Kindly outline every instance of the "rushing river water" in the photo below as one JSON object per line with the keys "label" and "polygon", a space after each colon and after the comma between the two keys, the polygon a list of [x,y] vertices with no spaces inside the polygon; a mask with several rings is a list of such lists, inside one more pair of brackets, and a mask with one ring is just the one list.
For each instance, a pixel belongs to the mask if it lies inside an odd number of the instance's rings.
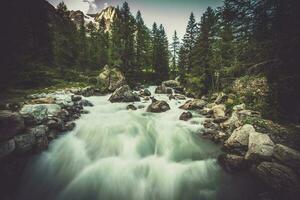
{"label": "rushing river water", "polygon": [[[179,116],[184,111],[177,108],[186,101],[169,100],[167,95],[155,95],[157,99],[167,101],[172,109],[164,113],[155,114],[146,112],[146,108],[151,102],[139,102],[134,105],[145,107],[136,111],[125,110],[128,103],[112,103],[108,101],[109,96],[87,98],[96,106],[85,109],[91,111],[76,122],[76,127],[73,131],[62,136],[51,143],[49,150],[41,154],[30,163],[25,173],[19,195],[19,199],[41,200],[130,200],[181,200],[244,199],[251,199],[251,182],[232,177],[222,171],[217,163],[216,158],[220,153],[219,147],[209,141],[201,139],[198,133],[202,126],[200,125],[204,118],[196,114],[189,122],[180,121]],[[150,87],[150,92],[154,94],[154,87]]]}

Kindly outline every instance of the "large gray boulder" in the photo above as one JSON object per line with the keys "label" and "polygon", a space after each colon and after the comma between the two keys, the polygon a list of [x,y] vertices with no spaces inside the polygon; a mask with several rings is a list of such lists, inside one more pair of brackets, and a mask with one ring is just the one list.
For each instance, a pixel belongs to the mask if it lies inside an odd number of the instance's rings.
{"label": "large gray boulder", "polygon": [[165,112],[171,109],[170,108],[170,107],[167,102],[158,100],[153,100],[153,102],[148,106],[147,111],[148,112],[158,113]]}
{"label": "large gray boulder", "polygon": [[29,134],[18,135],[14,137],[15,142],[16,146],[16,151],[19,153],[24,153],[31,150],[33,147],[36,141],[35,136],[34,134],[28,133]]}
{"label": "large gray boulder", "polygon": [[49,118],[55,116],[61,109],[61,107],[59,105],[55,104],[36,104],[32,105],[26,105],[21,109],[20,114],[24,116],[26,118],[30,118],[32,121],[33,119],[33,124],[39,124],[43,122]]}
{"label": "large gray boulder", "polygon": [[140,99],[137,94],[132,91],[128,85],[125,85],[115,90],[115,92],[110,96],[109,101],[113,103],[118,102],[131,102],[140,101]]}
{"label": "large gray boulder", "polygon": [[292,168],[298,172],[300,175],[300,152],[291,148],[288,147],[280,144],[276,144],[274,148],[273,155],[276,159],[285,165],[286,165]]}
{"label": "large gray boulder", "polygon": [[248,145],[249,141],[249,137],[250,133],[255,132],[254,126],[247,124],[234,130],[230,137],[225,141],[224,146],[226,149],[240,152],[240,150],[245,151],[247,150]]}
{"label": "large gray boulder", "polygon": [[36,152],[40,152],[46,149],[47,149],[49,143],[48,139],[47,134],[49,130],[47,126],[43,125],[38,125],[38,126],[28,129],[27,133],[35,136],[35,150]]}
{"label": "large gray boulder", "polygon": [[169,80],[167,81],[163,81],[165,82],[161,83],[167,87],[170,87],[175,88],[180,87],[180,82],[175,80]]}
{"label": "large gray boulder", "polygon": [[213,117],[216,119],[220,118],[224,118],[225,117],[225,113],[226,109],[225,105],[221,104],[219,105],[213,106],[212,109],[213,113]]}
{"label": "large gray boulder", "polygon": [[17,113],[14,113],[10,111],[2,110],[0,112],[0,141],[3,141],[9,139],[13,137],[22,131],[25,127],[23,118]]}
{"label": "large gray boulder", "polygon": [[218,157],[218,161],[221,166],[227,171],[232,172],[237,172],[237,171],[245,169],[247,165],[247,163],[243,156],[241,156],[230,154],[222,154]]}
{"label": "large gray boulder", "polygon": [[173,92],[171,88],[167,87],[163,84],[160,86],[159,86],[155,89],[155,93],[158,94],[172,94]]}
{"label": "large gray boulder", "polygon": [[297,176],[293,170],[281,164],[273,162],[261,162],[257,167],[253,169],[254,174],[268,186],[268,187],[281,194],[284,193],[291,193],[296,190],[299,189],[299,181]]}
{"label": "large gray boulder", "polygon": [[191,110],[202,109],[207,103],[207,102],[201,99],[192,99],[194,100],[189,100],[185,102],[186,103],[178,108],[186,110]]}
{"label": "large gray boulder", "polygon": [[264,134],[256,132],[250,132],[249,137],[248,150],[245,157],[248,160],[258,161],[259,160],[270,160],[273,153],[274,145],[273,141],[270,138],[267,134]]}
{"label": "large gray boulder", "polygon": [[15,143],[14,139],[11,139],[6,141],[0,142],[0,159],[12,153],[15,149]]}
{"label": "large gray boulder", "polygon": [[123,74],[119,69],[115,68],[110,68],[109,66],[105,66],[103,70],[102,70],[97,78],[97,84],[101,89],[110,91],[112,92],[124,85],[126,84],[125,76]]}

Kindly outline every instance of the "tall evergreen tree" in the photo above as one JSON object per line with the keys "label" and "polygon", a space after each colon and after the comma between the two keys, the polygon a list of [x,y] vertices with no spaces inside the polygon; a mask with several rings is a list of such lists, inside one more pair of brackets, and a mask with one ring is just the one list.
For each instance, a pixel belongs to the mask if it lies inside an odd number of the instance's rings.
{"label": "tall evergreen tree", "polygon": [[172,55],[171,64],[171,73],[173,77],[176,77],[178,74],[178,69],[177,64],[178,60],[178,56],[180,45],[179,39],[177,35],[177,32],[175,31],[172,40],[173,38],[173,41],[171,45],[171,51]]}
{"label": "tall evergreen tree", "polygon": [[183,39],[183,46],[185,49],[186,54],[187,52],[186,59],[187,57],[186,62],[182,67],[184,67],[187,73],[190,73],[192,68],[192,57],[191,52],[194,47],[195,46],[198,33],[198,27],[196,22],[195,17],[193,13],[191,13],[186,30],[186,32]]}
{"label": "tall evergreen tree", "polygon": [[144,21],[142,18],[141,13],[142,12],[138,11],[136,17],[136,42],[135,46],[136,56],[136,64],[138,68],[139,71],[142,71],[144,67],[149,67],[151,63],[150,62],[150,39],[150,34],[148,28],[145,26]]}

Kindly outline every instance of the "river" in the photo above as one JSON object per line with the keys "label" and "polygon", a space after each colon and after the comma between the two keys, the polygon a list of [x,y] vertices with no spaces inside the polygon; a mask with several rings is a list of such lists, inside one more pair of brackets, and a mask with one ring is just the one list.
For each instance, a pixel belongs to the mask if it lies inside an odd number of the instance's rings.
{"label": "river", "polygon": [[[86,98],[96,106],[86,108],[90,113],[81,117],[76,123],[76,128],[71,132],[65,134],[52,142],[48,150],[37,156],[29,163],[25,172],[19,193],[19,199],[44,200],[156,200],[178,200],[253,199],[253,182],[244,177],[238,176],[232,176],[223,171],[217,162],[216,158],[221,153],[220,147],[207,140],[202,139],[199,135],[199,130],[203,128],[200,122],[206,119],[195,113],[193,118],[187,122],[179,120],[179,116],[184,111],[177,108],[186,101],[169,100],[167,95],[155,95],[156,99],[167,101],[171,108],[168,112],[156,114],[146,112],[146,108],[151,102],[138,102],[133,105],[145,108],[134,111],[126,110],[127,103],[112,103],[108,101],[109,96],[93,97]],[[154,86],[148,89],[154,94]]]}

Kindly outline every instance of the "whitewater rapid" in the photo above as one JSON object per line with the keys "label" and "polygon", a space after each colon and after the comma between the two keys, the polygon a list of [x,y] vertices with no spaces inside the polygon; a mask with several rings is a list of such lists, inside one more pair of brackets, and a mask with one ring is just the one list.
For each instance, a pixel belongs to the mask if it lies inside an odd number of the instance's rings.
{"label": "whitewater rapid", "polygon": [[[201,139],[199,132],[202,127],[201,122],[205,118],[193,112],[194,116],[189,122],[180,121],[179,117],[182,112],[178,107],[187,100],[171,100],[165,95],[154,95],[156,99],[167,101],[171,108],[168,112],[158,114],[145,112],[147,107],[152,101],[142,101],[133,104],[141,109],[134,111],[125,109],[129,103],[112,103],[108,101],[109,96],[93,97],[86,98],[96,106],[84,108],[91,112],[76,121],[76,128],[71,132],[65,134],[52,142],[49,149],[40,155],[30,163],[23,179],[20,194],[20,199],[73,200],[171,200],[216,199],[221,183],[222,172],[216,161],[216,157],[220,152],[219,147],[206,140]],[[155,87],[150,87],[150,91],[153,95]]]}

